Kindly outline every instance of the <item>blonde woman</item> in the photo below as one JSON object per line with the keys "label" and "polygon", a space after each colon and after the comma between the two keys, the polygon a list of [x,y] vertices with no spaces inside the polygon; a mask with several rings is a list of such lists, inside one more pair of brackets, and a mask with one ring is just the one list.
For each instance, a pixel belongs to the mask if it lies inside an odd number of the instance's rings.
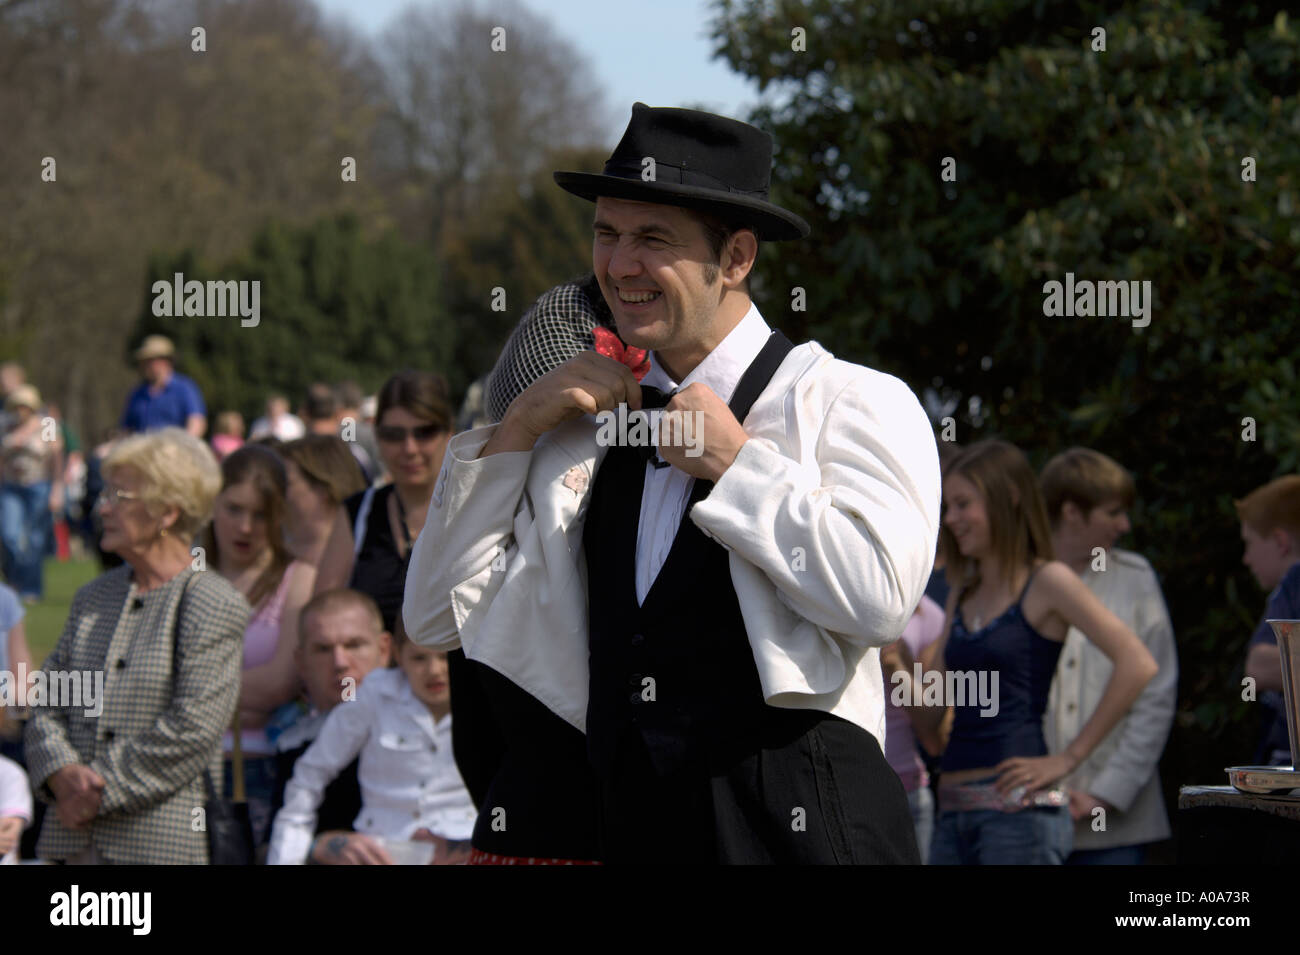
{"label": "blonde woman", "polygon": [[122,440],[104,462],[105,486],[101,499],[104,550],[118,553],[126,562],[83,587],[75,595],[63,633],[43,669],[52,676],[63,672],[85,683],[95,672],[104,675],[101,713],[85,706],[86,700],[58,700],[34,709],[25,737],[29,777],[38,797],[54,805],[44,822],[36,852],[43,859],[95,864],[206,864],[209,857],[206,831],[195,831],[193,810],[206,802],[204,771],[221,786],[221,735],[232,719],[238,698],[242,643],[251,610],[246,600],[221,574],[193,569],[192,540],[210,518],[222,479],[213,454],[203,442],[179,428],[167,428]]}

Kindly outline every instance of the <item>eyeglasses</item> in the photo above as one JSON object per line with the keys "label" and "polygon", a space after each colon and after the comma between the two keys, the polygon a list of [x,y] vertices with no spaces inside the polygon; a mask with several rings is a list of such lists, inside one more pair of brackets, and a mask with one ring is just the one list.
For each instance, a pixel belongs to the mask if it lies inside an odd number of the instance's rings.
{"label": "eyeglasses", "polygon": [[439,425],[429,424],[410,428],[395,426],[377,426],[375,430],[376,436],[381,442],[399,444],[405,442],[408,435],[412,435],[417,442],[427,442],[436,438],[443,430]]}
{"label": "eyeglasses", "polygon": [[105,485],[102,492],[97,501],[98,506],[102,506],[110,504],[115,506],[122,501],[135,501],[141,498],[141,494],[124,490],[113,485]]}

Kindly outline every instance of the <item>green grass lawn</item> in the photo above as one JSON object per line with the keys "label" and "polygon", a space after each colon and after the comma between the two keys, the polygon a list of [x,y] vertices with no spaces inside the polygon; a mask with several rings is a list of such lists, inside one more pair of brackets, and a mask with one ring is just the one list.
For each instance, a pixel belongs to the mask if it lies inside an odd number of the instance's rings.
{"label": "green grass lawn", "polygon": [[98,561],[88,560],[61,562],[49,558],[45,563],[45,596],[39,604],[25,607],[27,613],[24,619],[27,637],[34,661],[39,665],[54,648],[62,632],[75,591],[99,575]]}

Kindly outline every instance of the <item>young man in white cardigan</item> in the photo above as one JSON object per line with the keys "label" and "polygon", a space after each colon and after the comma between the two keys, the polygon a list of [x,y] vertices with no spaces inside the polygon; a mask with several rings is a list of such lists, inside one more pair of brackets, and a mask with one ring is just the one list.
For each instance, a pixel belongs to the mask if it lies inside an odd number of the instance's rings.
{"label": "young man in white cardigan", "polygon": [[[555,173],[560,186],[595,203],[593,267],[623,343],[649,352],[649,365],[587,352],[540,377],[511,404],[501,424],[454,437],[408,572],[404,618],[411,638],[435,647],[463,646],[468,657],[491,665],[586,733],[597,780],[602,858],[608,862],[919,862],[905,792],[882,755],[885,705],[878,649],[898,638],[922,593],[932,567],[939,520],[940,482],[933,431],[913,393],[898,379],[835,359],[814,342],[795,347],[768,326],[747,293],[758,244],[807,236],[806,222],[767,200],[772,138],[752,126],[706,113],[635,105],[631,123],[602,174]],[[664,429],[657,448],[601,445],[596,415],[621,406],[682,412],[693,432]]]}
{"label": "young man in white cardigan", "polygon": [[[1169,838],[1171,831],[1161,791],[1158,763],[1169,735],[1176,707],[1177,655],[1172,626],[1155,571],[1143,556],[1113,546],[1130,528],[1127,514],[1136,494],[1130,475],[1114,460],[1091,449],[1073,448],[1051,459],[1039,476],[1052,527],[1055,556],[1075,569],[1102,603],[1138,635],[1160,668],[1120,723],[1064,782],[1070,792],[1070,810],[1075,822],[1074,849],[1066,864],[1142,864],[1149,844]],[[1049,696],[1044,729],[1049,752],[1060,752],[1077,734],[1085,718],[1094,711],[1107,683],[1113,664],[1073,627],[1067,634]]]}

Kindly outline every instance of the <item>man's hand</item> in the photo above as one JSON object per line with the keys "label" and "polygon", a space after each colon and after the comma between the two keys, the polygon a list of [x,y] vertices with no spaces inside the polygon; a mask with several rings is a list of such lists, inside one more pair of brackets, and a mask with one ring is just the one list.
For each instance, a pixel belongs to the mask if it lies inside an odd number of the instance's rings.
{"label": "man's hand", "polygon": [[659,456],[670,465],[695,477],[716,482],[730,466],[749,437],[728,406],[706,385],[694,383],[676,393],[666,407],[659,425]]}
{"label": "man's hand", "polygon": [[0,857],[12,852],[18,845],[19,838],[24,827],[24,820],[17,816],[0,817]]}
{"label": "man's hand", "polygon": [[318,836],[314,842],[311,853],[311,860],[322,865],[394,865],[393,860],[384,848],[363,833],[340,831],[327,831]]}
{"label": "man's hand", "polygon": [[1086,792],[1070,789],[1069,794],[1069,808],[1072,819],[1076,821],[1086,818],[1090,818],[1094,809],[1100,807],[1108,814],[1114,811],[1114,806]]}
{"label": "man's hand", "polygon": [[48,781],[49,787],[56,797],[56,813],[61,823],[68,828],[76,829],[85,828],[98,814],[105,781],[96,771],[83,764],[73,764],[65,767],[52,774]]}
{"label": "man's hand", "polygon": [[471,849],[469,841],[450,841],[440,836],[433,834],[428,828],[421,828],[411,837],[413,841],[431,842],[435,845],[435,850],[431,865],[468,865]]}
{"label": "man's hand", "polygon": [[535,381],[512,402],[497,430],[482,450],[480,457],[501,452],[530,450],[542,435],[575,418],[616,408],[626,401],[631,409],[640,409],[640,385],[626,365],[592,351],[584,351]]}

